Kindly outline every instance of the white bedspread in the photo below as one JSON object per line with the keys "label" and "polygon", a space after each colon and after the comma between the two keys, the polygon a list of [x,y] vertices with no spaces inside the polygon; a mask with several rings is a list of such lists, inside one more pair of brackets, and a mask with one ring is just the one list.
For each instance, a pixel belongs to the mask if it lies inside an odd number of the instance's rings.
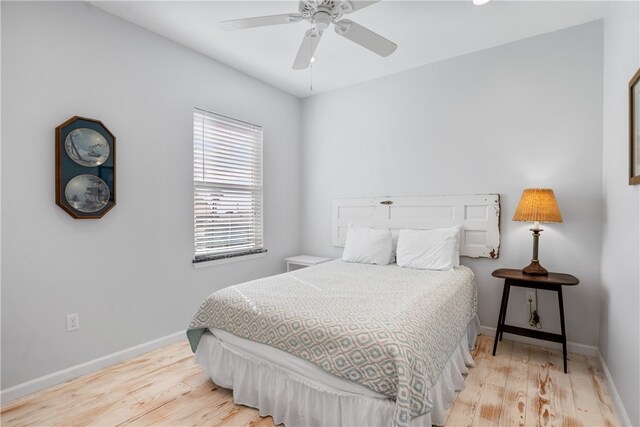
{"label": "white bedspread", "polygon": [[429,391],[440,375],[476,314],[476,291],[471,270],[463,266],[447,272],[436,272],[402,268],[395,265],[383,266],[346,263],[338,260],[290,273],[270,277],[223,289],[209,296],[194,316],[188,332],[194,352],[203,332],[208,328],[222,329],[237,336],[274,347],[315,364],[333,375],[356,382],[395,401],[394,425],[407,426],[413,418],[426,413],[433,404]]}

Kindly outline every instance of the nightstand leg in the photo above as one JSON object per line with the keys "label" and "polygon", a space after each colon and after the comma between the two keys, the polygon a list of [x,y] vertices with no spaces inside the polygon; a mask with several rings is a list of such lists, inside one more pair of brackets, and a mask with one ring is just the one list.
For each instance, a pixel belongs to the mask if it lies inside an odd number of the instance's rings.
{"label": "nightstand leg", "polygon": [[562,288],[561,285],[558,289],[558,298],[560,315],[561,327],[562,340],[563,350],[564,373],[567,373],[567,341],[565,327],[564,311],[563,304]]}
{"label": "nightstand leg", "polygon": [[[506,292],[505,303],[503,312],[502,317],[502,321],[501,323],[503,327],[506,321],[506,314],[508,307],[508,303],[510,294],[510,290],[511,284],[509,280],[505,280]],[[504,331],[502,326],[500,334],[500,341],[502,341]]]}
{"label": "nightstand leg", "polygon": [[503,318],[503,313],[505,309],[505,298],[508,292],[508,288],[506,280],[503,289],[501,304],[497,323],[493,349],[493,355],[495,356],[497,345],[501,330],[502,326]]}

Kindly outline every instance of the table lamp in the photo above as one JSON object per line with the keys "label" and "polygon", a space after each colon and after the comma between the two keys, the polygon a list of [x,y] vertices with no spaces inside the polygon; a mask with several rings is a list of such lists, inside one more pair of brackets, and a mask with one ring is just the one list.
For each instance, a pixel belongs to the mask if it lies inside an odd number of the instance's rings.
{"label": "table lamp", "polygon": [[522,270],[525,274],[536,275],[548,275],[548,271],[540,265],[538,258],[539,235],[542,230],[540,227],[540,222],[553,223],[563,223],[561,215],[553,190],[541,188],[530,188],[523,191],[522,195],[513,217],[513,221],[534,222],[534,226],[531,230],[533,233],[533,258],[530,264]]}

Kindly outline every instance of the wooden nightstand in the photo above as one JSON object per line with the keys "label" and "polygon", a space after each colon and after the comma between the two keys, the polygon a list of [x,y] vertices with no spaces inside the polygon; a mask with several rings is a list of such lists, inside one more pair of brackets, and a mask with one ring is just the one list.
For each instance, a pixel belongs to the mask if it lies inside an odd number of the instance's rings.
{"label": "wooden nightstand", "polygon": [[322,263],[331,260],[331,258],[319,257],[304,255],[300,255],[292,257],[285,258],[287,265],[287,272],[306,267]]}
{"label": "wooden nightstand", "polygon": [[[498,340],[502,340],[502,336],[504,332],[524,336],[555,342],[561,343],[563,347],[564,373],[567,373],[567,344],[565,327],[564,314],[562,291],[562,286],[570,286],[577,285],[580,281],[575,277],[568,274],[554,273],[550,273],[546,276],[536,276],[523,273],[521,269],[500,269],[493,271],[492,276],[505,279],[493,350],[493,355],[495,356]],[[506,313],[507,309],[510,289],[511,286],[557,291],[561,325],[561,334],[557,334],[524,328],[505,324]]]}

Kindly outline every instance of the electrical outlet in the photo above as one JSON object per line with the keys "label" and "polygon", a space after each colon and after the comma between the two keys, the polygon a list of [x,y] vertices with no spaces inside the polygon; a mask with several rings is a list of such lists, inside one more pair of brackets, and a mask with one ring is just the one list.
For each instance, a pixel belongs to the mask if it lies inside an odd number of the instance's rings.
{"label": "electrical outlet", "polygon": [[530,302],[535,306],[536,301],[535,300],[535,292],[533,291],[527,291],[526,294],[526,302],[527,306],[528,306]]}
{"label": "electrical outlet", "polygon": [[68,332],[73,331],[79,329],[80,325],[79,324],[79,314],[75,313],[74,314],[70,314],[66,315],[66,320],[67,330]]}

